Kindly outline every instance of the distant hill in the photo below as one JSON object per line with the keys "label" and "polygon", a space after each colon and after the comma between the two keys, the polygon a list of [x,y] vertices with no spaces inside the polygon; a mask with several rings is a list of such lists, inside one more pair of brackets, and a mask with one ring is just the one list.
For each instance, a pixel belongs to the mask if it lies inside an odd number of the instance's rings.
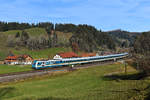
{"label": "distant hill", "polygon": [[115,30],[109,31],[107,32],[113,37],[114,41],[115,41],[119,44],[118,45],[122,46],[126,45],[124,46],[132,46],[135,39],[139,34],[140,36],[140,32],[130,32],[119,29]]}

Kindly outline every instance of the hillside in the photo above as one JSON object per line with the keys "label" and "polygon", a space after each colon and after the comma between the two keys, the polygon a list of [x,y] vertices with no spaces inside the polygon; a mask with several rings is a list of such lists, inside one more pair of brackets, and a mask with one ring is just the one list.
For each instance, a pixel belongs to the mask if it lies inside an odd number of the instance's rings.
{"label": "hillside", "polygon": [[133,45],[134,41],[139,34],[140,36],[140,32],[130,32],[118,29],[119,30],[108,31],[109,34],[113,37],[114,41],[116,41],[118,44],[119,45],[123,47],[125,46],[126,47]]}
{"label": "hillside", "polygon": [[[23,31],[21,30],[8,30],[10,31],[0,32],[0,59],[3,60],[11,51],[14,54],[18,55],[21,54],[27,54],[31,55],[34,59],[44,58],[48,58],[48,57],[52,58],[52,56],[53,56],[57,53],[62,52],[71,51],[71,48],[67,47],[60,46],[60,47],[37,49],[33,49],[33,50],[27,48],[29,47],[25,46],[22,46],[18,44],[17,45],[17,41],[19,42],[21,38],[22,37],[18,38],[18,36],[16,39],[16,34],[20,33],[19,34],[21,35]],[[35,41],[38,41],[38,39],[45,38],[49,37],[48,36],[47,32],[46,32],[45,28],[31,28],[23,30],[29,35],[29,37],[28,41],[30,41],[30,39],[35,39]],[[58,37],[58,43],[62,44],[66,45],[64,44],[69,44],[69,38],[73,35],[70,33],[65,33],[65,34],[61,32],[57,31],[56,33]]]}
{"label": "hillside", "polygon": [[76,30],[74,34],[73,35],[70,40],[72,44],[75,43],[79,49],[80,51],[93,52],[98,51],[103,49],[107,50],[105,49],[115,50],[116,46],[115,47],[115,43],[112,38],[107,32],[103,32],[96,29],[95,27],[86,25],[79,25]]}
{"label": "hillside", "polygon": [[[1,46],[0,47],[1,48],[0,53],[1,57],[0,58],[3,59],[11,52],[13,53],[15,51],[22,51],[26,50],[30,52],[31,51],[38,51],[55,48],[71,48],[76,52],[77,52],[76,49],[78,49],[78,51],[87,52],[94,52],[103,48],[107,49],[114,49],[115,47],[114,42],[113,42],[111,37],[107,33],[98,31],[95,27],[87,25],[78,25],[78,26],[70,24],[64,24],[56,25],[56,29],[54,32],[50,26],[51,24],[44,23],[33,26],[29,26],[32,28],[28,28],[23,30],[11,30],[9,29],[17,29],[14,27],[8,27],[9,30],[8,31],[6,31],[0,32],[1,37],[4,37],[0,41]],[[18,29],[22,27],[20,27],[18,26]]]}
{"label": "hillside", "polygon": [[[69,51],[71,51],[71,47],[74,52],[88,52],[107,51],[116,51],[116,48],[127,48],[130,46],[132,46],[135,39],[138,34],[137,32],[133,33],[125,31],[119,30],[117,30],[106,32],[101,31],[92,26],[84,24],[83,25],[65,24],[56,24],[54,30],[54,24],[50,23],[41,23],[35,24],[15,23],[0,23],[0,39],[1,37],[0,44],[0,59],[4,59],[8,54],[13,53],[20,54],[20,52],[23,53],[30,54],[34,56],[34,52],[40,52],[41,55],[43,55],[44,50],[51,50],[59,48],[69,48]],[[42,57],[46,57],[47,54],[47,58],[49,56],[46,52],[45,54],[46,55],[42,56],[35,57],[36,59]],[[64,49],[60,49],[60,52],[65,51]],[[52,55],[56,53],[50,52],[52,53]],[[38,55],[38,54],[39,53],[35,54]]]}

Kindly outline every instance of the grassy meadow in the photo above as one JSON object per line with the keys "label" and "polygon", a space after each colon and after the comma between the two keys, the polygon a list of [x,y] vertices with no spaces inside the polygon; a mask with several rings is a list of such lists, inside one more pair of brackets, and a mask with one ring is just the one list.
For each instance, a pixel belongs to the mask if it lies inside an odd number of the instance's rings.
{"label": "grassy meadow", "polygon": [[33,50],[23,49],[17,50],[13,50],[13,53],[17,55],[23,54],[27,54],[31,55],[34,59],[49,58],[51,58],[52,60],[53,56],[54,56],[58,53],[71,51],[71,48],[65,48],[61,47],[63,48],[52,48],[40,50],[35,50],[31,51]]}
{"label": "grassy meadow", "polygon": [[[141,99],[133,99],[135,98],[139,98],[143,97],[142,93],[143,93],[135,91],[137,89],[141,89],[146,87],[149,82],[150,81],[145,80],[127,79],[123,79],[123,77],[133,76],[137,76],[137,71],[133,68],[129,66],[128,67],[128,72],[126,76],[124,73],[124,65],[120,64],[113,64],[111,65],[106,65],[88,68],[86,69],[81,69],[71,72],[62,72],[56,73],[50,76],[40,77],[38,77],[34,79],[27,80],[23,82],[10,83],[6,84],[0,84],[0,100],[143,100]],[[111,74],[118,76],[112,78]]]}
{"label": "grassy meadow", "polygon": [[58,53],[67,52],[72,51],[72,49],[68,47],[69,48],[60,47],[56,47],[58,48],[50,48],[39,50],[31,50],[24,48],[19,48],[19,51],[17,48],[17,50],[13,48],[1,49],[0,52],[0,59],[3,59],[1,60],[5,59],[10,51],[15,55],[19,55],[26,54],[30,55],[30,56],[34,58],[32,59],[38,59],[47,58],[45,59],[50,58],[51,59]]}
{"label": "grassy meadow", "polygon": [[[31,36],[37,36],[43,34],[47,34],[44,28],[31,28],[23,30],[25,31]],[[10,30],[2,33],[5,33],[3,34],[10,35],[16,35],[17,32],[21,33],[23,31],[21,30]]]}
{"label": "grassy meadow", "polygon": [[0,65],[0,74],[4,74],[16,72],[28,71],[33,70],[31,66],[32,65]]}

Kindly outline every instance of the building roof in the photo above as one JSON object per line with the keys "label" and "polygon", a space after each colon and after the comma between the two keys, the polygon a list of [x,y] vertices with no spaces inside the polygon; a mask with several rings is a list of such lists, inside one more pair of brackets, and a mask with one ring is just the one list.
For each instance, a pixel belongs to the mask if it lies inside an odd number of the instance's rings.
{"label": "building roof", "polygon": [[76,53],[72,52],[67,52],[63,53],[58,53],[60,54],[57,54],[63,58],[67,58],[78,57],[78,55]]}
{"label": "building roof", "polygon": [[19,56],[20,57],[27,58],[28,57],[33,58],[29,55],[24,54]]}
{"label": "building roof", "polygon": [[23,54],[25,55],[13,56],[7,56],[5,60],[9,61],[12,60],[16,60],[21,57],[25,59],[28,57],[32,58],[33,59],[31,56],[27,55]]}
{"label": "building roof", "polygon": [[96,53],[84,53],[79,56],[81,57],[89,57],[96,56]]}
{"label": "building roof", "polygon": [[14,60],[15,60],[19,57],[17,56],[9,56],[5,58],[7,59],[5,60],[11,60],[9,59]]}

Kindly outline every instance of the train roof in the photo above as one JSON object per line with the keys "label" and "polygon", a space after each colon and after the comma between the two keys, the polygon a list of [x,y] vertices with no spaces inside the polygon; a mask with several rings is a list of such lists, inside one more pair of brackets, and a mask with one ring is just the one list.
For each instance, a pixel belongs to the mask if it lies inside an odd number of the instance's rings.
{"label": "train roof", "polygon": [[62,61],[71,60],[86,59],[93,58],[99,58],[103,57],[116,56],[127,55],[129,53],[123,53],[119,54],[115,54],[103,56],[98,56],[88,57],[84,57],[72,58],[65,58],[61,59]]}
{"label": "train roof", "polygon": [[[122,53],[120,54],[115,54],[103,56],[99,56],[87,57],[83,57],[69,58],[65,58],[59,59],[47,60],[43,60],[44,62],[51,61],[62,61],[75,60],[79,60],[80,58],[80,60],[84,59],[95,58],[100,58],[114,56],[118,56],[127,55],[129,53]],[[42,60],[41,59],[41,61],[42,61]]]}

